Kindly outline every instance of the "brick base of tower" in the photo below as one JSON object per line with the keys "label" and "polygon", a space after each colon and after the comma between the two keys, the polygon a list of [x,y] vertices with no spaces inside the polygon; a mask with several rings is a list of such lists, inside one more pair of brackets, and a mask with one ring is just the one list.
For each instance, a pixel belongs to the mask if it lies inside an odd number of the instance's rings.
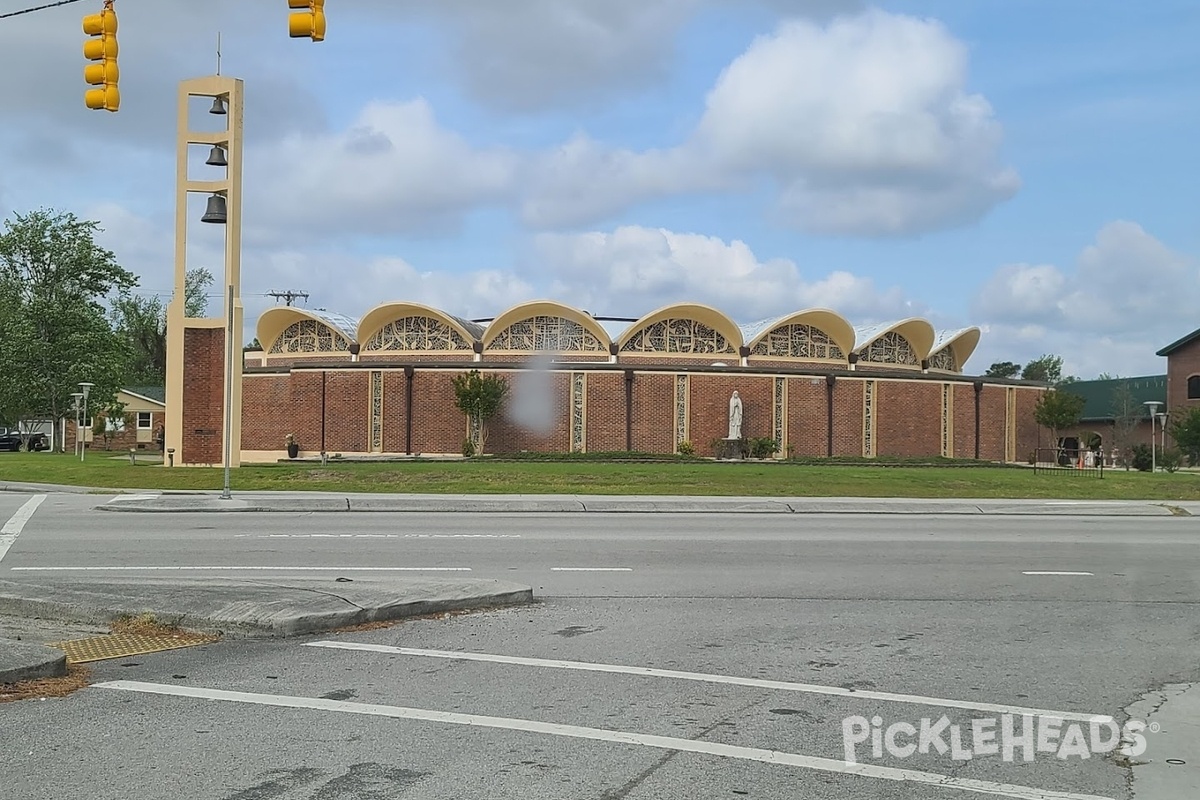
{"label": "brick base of tower", "polygon": [[225,336],[222,328],[187,328],[184,332],[183,416],[181,436],[182,452],[178,463],[197,465],[217,465],[223,463],[223,434],[225,383]]}

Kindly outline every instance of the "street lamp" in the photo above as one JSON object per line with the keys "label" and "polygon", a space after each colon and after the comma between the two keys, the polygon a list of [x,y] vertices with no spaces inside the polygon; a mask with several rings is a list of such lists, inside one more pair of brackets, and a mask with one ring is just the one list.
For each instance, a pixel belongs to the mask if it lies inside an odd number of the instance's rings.
{"label": "street lamp", "polygon": [[[83,401],[83,422],[86,424],[88,417],[87,408],[90,391],[96,384],[85,382],[81,382],[79,385],[82,391]],[[83,435],[80,446],[80,459],[83,463],[86,450],[86,429],[82,431]]]}
{"label": "street lamp", "polygon": [[1143,404],[1148,407],[1151,423],[1152,468],[1152,473],[1156,471],[1155,428],[1155,421],[1158,407],[1164,404],[1158,401],[1147,401]]}
{"label": "street lamp", "polygon": [[[82,399],[84,396],[82,392],[76,392],[71,395],[73,402],[73,407],[76,417],[76,429],[77,439],[75,447],[76,452],[78,451],[81,443],[81,419],[80,415],[82,410]],[[65,430],[64,432],[63,446],[65,452]]]}
{"label": "street lamp", "polygon": [[1158,417],[1160,428],[1160,449],[1165,455],[1166,449],[1165,442],[1166,426],[1168,419],[1168,415],[1164,412],[1159,412]]}

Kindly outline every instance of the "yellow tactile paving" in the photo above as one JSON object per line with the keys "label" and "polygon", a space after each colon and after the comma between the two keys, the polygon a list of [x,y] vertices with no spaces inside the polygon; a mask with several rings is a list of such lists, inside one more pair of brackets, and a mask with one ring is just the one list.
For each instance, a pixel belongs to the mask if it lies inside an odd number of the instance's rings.
{"label": "yellow tactile paving", "polygon": [[65,652],[69,663],[84,663],[152,653],[216,642],[218,637],[199,634],[181,633],[166,635],[116,634],[83,639],[51,643],[51,646],[61,649]]}

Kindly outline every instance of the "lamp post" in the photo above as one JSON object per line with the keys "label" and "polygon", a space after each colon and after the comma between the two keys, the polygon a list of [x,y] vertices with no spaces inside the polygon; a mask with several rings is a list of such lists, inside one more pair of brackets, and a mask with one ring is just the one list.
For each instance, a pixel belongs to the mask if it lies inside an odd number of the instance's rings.
{"label": "lamp post", "polygon": [[86,424],[88,417],[87,411],[89,394],[91,389],[96,384],[85,382],[79,384],[82,391],[83,401],[83,420],[85,427],[82,432],[83,436],[80,446],[80,459],[83,463],[86,450]]}
{"label": "lamp post", "polygon": [[1152,473],[1156,471],[1155,428],[1155,423],[1158,407],[1164,404],[1158,401],[1147,401],[1143,404],[1147,406],[1149,412],[1151,423],[1152,468]]}
{"label": "lamp post", "polygon": [[1168,414],[1159,412],[1158,417],[1160,428],[1160,449],[1165,455],[1166,449],[1165,442],[1166,426],[1168,418]]}
{"label": "lamp post", "polygon": [[[75,413],[76,421],[76,438],[75,451],[78,452],[81,442],[81,417],[83,392],[76,392],[71,395],[73,402],[73,409]],[[63,445],[65,452],[65,431]]]}

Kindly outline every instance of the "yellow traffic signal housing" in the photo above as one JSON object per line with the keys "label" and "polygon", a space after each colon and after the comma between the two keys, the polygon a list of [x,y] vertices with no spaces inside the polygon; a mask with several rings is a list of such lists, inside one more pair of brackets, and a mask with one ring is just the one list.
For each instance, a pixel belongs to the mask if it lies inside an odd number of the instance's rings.
{"label": "yellow traffic signal housing", "polygon": [[91,38],[84,43],[83,50],[85,59],[98,63],[87,65],[84,69],[85,82],[98,88],[87,90],[85,94],[85,104],[89,109],[116,112],[120,105],[117,31],[118,25],[116,14],[109,0],[100,13],[87,16],[83,19],[83,31]]}
{"label": "yellow traffic signal housing", "polygon": [[291,13],[289,17],[289,34],[291,38],[310,38],[315,42],[323,41],[325,37],[326,21],[324,10],[324,0],[288,0],[289,9],[306,9],[303,11]]}

